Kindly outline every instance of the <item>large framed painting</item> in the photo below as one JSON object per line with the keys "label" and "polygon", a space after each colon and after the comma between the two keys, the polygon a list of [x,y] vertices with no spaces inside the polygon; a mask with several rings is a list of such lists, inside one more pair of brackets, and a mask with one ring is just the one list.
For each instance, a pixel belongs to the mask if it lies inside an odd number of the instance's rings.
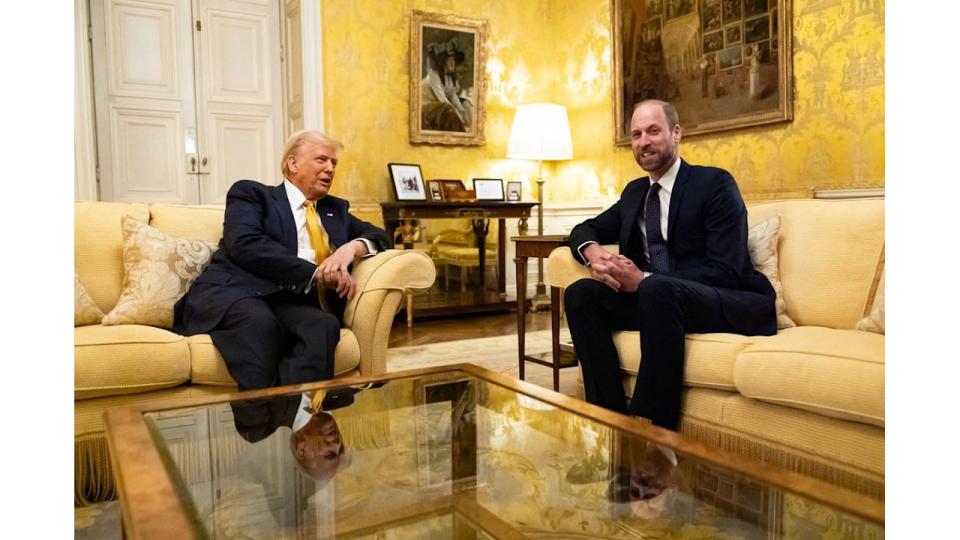
{"label": "large framed painting", "polygon": [[672,102],[679,112],[684,134],[692,135],[793,120],[792,27],[792,0],[611,0],[614,47],[614,111],[615,141],[617,145],[628,145],[630,141],[630,120],[634,104],[645,99],[660,99]]}
{"label": "large framed painting", "polygon": [[410,142],[415,143],[426,143],[450,145],[481,145],[485,143],[484,131],[485,113],[485,52],[488,26],[486,21],[450,15],[428,13],[414,10],[411,15],[410,84]]}

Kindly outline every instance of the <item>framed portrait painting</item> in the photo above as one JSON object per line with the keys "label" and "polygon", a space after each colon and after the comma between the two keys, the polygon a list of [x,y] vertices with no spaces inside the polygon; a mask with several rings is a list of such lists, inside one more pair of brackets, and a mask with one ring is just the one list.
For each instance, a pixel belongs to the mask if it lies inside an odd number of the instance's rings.
{"label": "framed portrait painting", "polygon": [[630,121],[634,104],[645,99],[660,99],[673,103],[678,111],[684,135],[693,135],[793,120],[793,89],[791,0],[611,0],[614,53],[614,137],[617,145],[630,145]]}
{"label": "framed portrait painting", "polygon": [[422,201],[427,200],[427,196],[422,173],[420,166],[416,164],[389,163],[388,168],[395,193],[397,201],[417,200]]}
{"label": "framed portrait painting", "polygon": [[454,145],[481,145],[485,143],[484,129],[485,117],[485,52],[488,26],[486,21],[450,15],[436,14],[414,10],[411,15],[410,60],[410,110],[409,119],[411,143],[424,143]]}

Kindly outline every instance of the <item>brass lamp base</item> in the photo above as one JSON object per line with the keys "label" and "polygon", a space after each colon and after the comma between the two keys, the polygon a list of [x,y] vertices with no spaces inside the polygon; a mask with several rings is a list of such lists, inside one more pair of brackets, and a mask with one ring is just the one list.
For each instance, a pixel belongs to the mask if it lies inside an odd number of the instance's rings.
{"label": "brass lamp base", "polygon": [[546,287],[544,283],[541,282],[536,284],[536,294],[531,300],[531,311],[550,311],[551,307],[551,299],[546,293]]}

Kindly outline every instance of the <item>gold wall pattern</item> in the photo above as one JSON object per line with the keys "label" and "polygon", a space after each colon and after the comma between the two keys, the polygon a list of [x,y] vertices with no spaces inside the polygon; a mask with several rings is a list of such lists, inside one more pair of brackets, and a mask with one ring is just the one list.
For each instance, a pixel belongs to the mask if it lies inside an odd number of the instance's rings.
{"label": "gold wall pattern", "polygon": [[[463,0],[322,0],[326,130],[347,144],[334,192],[358,203],[376,203],[393,198],[386,162],[420,163],[426,178],[460,178],[469,186],[472,177],[497,177],[524,181],[524,200],[535,196],[530,187],[537,173],[536,163],[504,159],[513,113],[518,104],[535,101],[554,101],[568,106],[575,158],[569,161],[544,164],[547,203],[611,200],[628,181],[642,173],[628,148],[613,145],[610,0],[494,0],[480,3]],[[884,4],[882,0],[793,0],[795,117],[792,122],[685,138],[681,144],[681,155],[691,163],[722,166],[733,173],[747,198],[807,197],[816,189],[884,187]],[[489,20],[486,146],[460,147],[409,144],[407,120],[408,103],[409,15],[412,9],[482,18]]]}

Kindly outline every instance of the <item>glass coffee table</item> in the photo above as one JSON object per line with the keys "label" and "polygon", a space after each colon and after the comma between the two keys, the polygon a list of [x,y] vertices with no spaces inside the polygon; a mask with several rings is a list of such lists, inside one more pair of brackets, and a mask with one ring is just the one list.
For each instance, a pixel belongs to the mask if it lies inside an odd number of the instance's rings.
{"label": "glass coffee table", "polygon": [[217,397],[188,402],[160,410],[147,407],[108,410],[106,420],[113,470],[120,495],[125,535],[130,538],[704,538],[884,538],[883,502],[721,451],[678,434],[467,363],[360,378],[234,394],[229,402]]}

